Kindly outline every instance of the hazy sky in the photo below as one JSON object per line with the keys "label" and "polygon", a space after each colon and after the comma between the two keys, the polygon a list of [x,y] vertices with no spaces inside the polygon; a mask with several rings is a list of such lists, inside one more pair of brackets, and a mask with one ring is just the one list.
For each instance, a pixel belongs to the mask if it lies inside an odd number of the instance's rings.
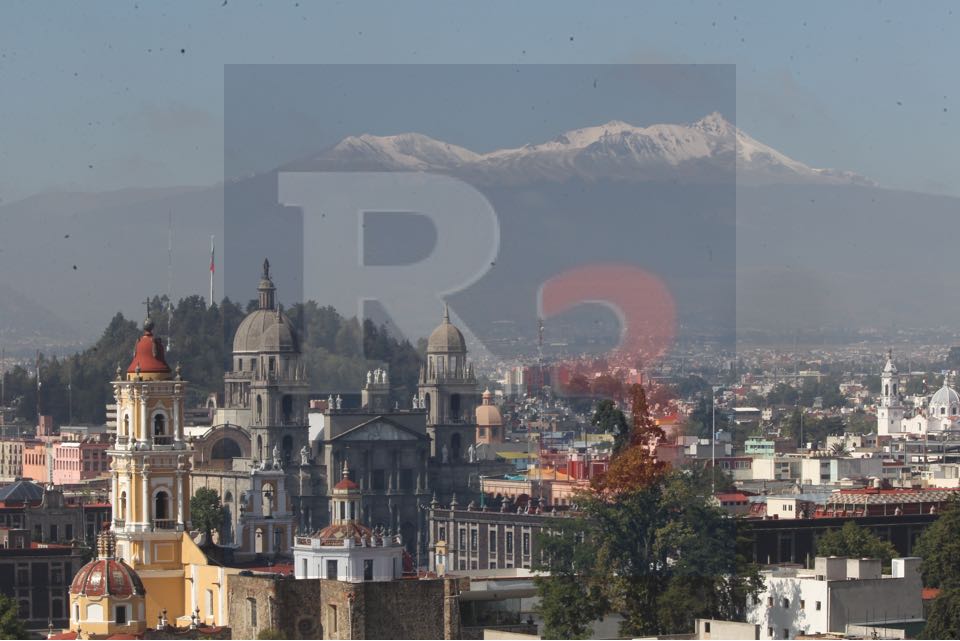
{"label": "hazy sky", "polygon": [[737,64],[737,122],[750,135],[808,164],[854,170],[891,187],[959,195],[960,139],[957,62],[960,13],[947,3],[829,2],[788,4],[763,2],[563,3],[342,3],[213,1],[120,3],[6,2],[0,8],[0,197],[6,202],[53,189],[105,190],[125,187],[215,183],[223,174],[223,73],[225,63],[731,63]]}

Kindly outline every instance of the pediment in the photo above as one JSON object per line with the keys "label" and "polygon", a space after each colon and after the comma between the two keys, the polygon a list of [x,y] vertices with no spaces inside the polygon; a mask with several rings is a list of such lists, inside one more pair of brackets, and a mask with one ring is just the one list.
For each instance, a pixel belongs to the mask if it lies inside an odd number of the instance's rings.
{"label": "pediment", "polygon": [[385,418],[376,418],[350,429],[334,438],[335,441],[414,441],[425,440],[429,438],[424,434],[420,434]]}

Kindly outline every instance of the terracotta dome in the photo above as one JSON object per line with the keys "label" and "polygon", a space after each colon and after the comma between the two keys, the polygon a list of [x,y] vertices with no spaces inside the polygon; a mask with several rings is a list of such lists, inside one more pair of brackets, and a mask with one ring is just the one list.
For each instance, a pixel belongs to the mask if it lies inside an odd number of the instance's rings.
{"label": "terracotta dome", "polygon": [[344,541],[348,539],[353,539],[356,544],[361,545],[363,537],[367,537],[374,541],[378,541],[380,537],[374,534],[370,528],[353,521],[349,521],[340,523],[329,525],[318,532],[315,537],[321,539],[321,545],[342,546]]}
{"label": "terracotta dome", "polygon": [[479,426],[499,426],[503,424],[503,420],[498,408],[492,402],[492,394],[487,388],[482,396],[482,404],[476,408],[476,424]]}
{"label": "terracotta dome", "polygon": [[110,558],[101,558],[88,563],[79,570],[71,583],[70,592],[73,595],[127,597],[134,595],[145,595],[145,589],[141,579],[135,571],[121,560]]}
{"label": "terracotta dome", "polygon": [[360,486],[356,482],[352,481],[349,477],[346,476],[340,480],[334,487],[335,490],[345,490],[343,491],[357,490]]}
{"label": "terracotta dome", "polygon": [[134,355],[127,370],[127,374],[134,374],[138,372],[145,374],[168,374],[172,371],[165,360],[165,348],[161,339],[152,335],[153,323],[149,318],[145,321],[143,335],[138,339],[134,351]]}
{"label": "terracotta dome", "polygon": [[449,321],[449,310],[445,306],[443,321],[431,334],[428,340],[427,353],[464,353],[467,351],[464,337],[458,328]]}

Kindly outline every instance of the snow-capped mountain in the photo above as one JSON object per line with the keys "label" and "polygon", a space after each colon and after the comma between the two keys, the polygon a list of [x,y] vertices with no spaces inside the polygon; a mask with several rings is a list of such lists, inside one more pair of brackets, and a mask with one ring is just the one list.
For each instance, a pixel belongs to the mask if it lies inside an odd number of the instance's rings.
{"label": "snow-capped mountain", "polygon": [[485,181],[528,182],[539,180],[558,181],[576,177],[587,179],[614,178],[625,180],[646,180],[709,171],[730,172],[735,157],[738,182],[750,184],[787,183],[852,184],[874,185],[869,179],[849,171],[814,168],[795,160],[747,135],[718,114],[713,113],[691,124],[657,124],[641,127],[617,120],[565,132],[546,142],[480,153],[418,133],[378,136],[368,134],[348,137],[312,160],[328,167],[447,172],[465,175]]}

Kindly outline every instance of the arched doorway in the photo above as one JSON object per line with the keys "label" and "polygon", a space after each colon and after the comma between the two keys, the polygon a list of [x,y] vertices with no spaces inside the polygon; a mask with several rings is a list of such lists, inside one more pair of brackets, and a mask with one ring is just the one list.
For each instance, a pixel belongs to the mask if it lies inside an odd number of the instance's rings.
{"label": "arched doorway", "polygon": [[281,446],[283,455],[284,462],[289,462],[291,458],[293,447],[293,438],[289,435],[285,435],[282,440]]}

